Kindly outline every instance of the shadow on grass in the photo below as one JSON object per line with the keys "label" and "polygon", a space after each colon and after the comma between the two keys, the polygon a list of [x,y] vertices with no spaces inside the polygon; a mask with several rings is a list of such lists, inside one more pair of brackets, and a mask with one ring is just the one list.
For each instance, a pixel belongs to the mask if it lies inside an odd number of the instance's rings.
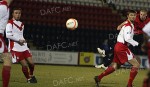
{"label": "shadow on grass", "polygon": [[[116,83],[107,83],[103,82],[98,85],[101,87],[114,87],[115,84],[118,84]],[[93,87],[97,87],[95,83],[95,86],[91,86]],[[113,86],[110,86],[111,85]]]}
{"label": "shadow on grass", "polygon": [[28,83],[26,81],[22,82],[23,81],[14,80],[10,80],[10,82],[21,83]]}

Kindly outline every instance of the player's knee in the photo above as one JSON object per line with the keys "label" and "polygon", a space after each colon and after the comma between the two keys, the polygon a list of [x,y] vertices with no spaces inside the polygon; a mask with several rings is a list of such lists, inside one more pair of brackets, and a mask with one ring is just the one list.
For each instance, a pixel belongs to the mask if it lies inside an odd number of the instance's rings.
{"label": "player's knee", "polygon": [[117,64],[116,63],[112,63],[111,65],[116,71],[117,67]]}
{"label": "player's knee", "polygon": [[140,64],[138,63],[134,64],[133,67],[135,67],[140,68]]}
{"label": "player's knee", "polygon": [[138,62],[137,67],[140,68],[140,64]]}
{"label": "player's knee", "polygon": [[28,67],[28,65],[26,64],[21,64],[23,68],[24,67]]}
{"label": "player's knee", "polygon": [[3,61],[3,65],[6,66],[11,66],[11,57],[10,53],[4,53],[2,56]]}

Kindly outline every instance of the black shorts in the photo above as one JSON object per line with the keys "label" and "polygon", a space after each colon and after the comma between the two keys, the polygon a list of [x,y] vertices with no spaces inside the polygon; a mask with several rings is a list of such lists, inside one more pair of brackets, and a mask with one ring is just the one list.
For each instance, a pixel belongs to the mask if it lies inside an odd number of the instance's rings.
{"label": "black shorts", "polygon": [[114,56],[113,52],[111,55],[107,54],[103,59],[103,63],[106,68],[108,66],[112,63]]}

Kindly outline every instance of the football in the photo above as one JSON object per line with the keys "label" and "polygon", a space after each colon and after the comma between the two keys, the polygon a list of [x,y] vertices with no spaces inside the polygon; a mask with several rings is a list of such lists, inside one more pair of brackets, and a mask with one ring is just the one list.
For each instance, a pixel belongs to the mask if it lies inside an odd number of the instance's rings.
{"label": "football", "polygon": [[78,23],[76,19],[72,18],[71,18],[66,21],[66,25],[67,29],[71,30],[75,30],[78,26]]}

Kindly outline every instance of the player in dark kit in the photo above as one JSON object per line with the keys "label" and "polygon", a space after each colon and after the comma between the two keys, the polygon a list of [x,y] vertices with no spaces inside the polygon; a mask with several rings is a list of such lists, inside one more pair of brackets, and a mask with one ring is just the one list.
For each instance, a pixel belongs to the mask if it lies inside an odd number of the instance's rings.
{"label": "player in dark kit", "polygon": [[99,65],[95,65],[96,68],[102,68],[106,70],[108,67],[112,62],[114,56],[113,49],[114,51],[114,46],[116,41],[114,39],[113,41],[111,40],[108,41],[108,45],[107,49],[103,46],[100,47],[102,48],[97,48],[98,51],[101,57],[103,57],[103,64]]}

